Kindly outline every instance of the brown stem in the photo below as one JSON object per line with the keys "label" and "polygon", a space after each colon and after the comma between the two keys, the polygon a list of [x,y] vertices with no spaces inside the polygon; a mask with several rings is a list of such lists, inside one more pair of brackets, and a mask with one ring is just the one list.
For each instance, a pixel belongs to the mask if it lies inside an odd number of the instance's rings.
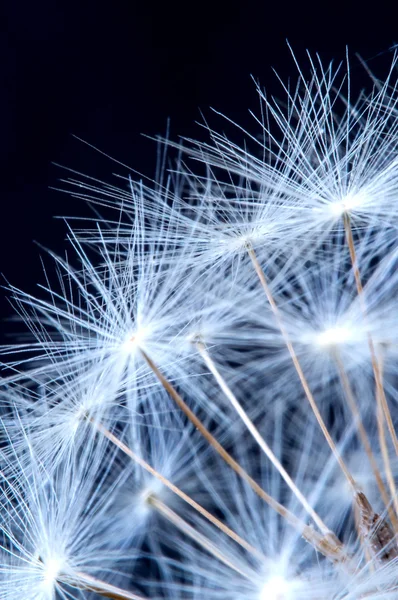
{"label": "brown stem", "polygon": [[[237,565],[234,560],[225,555],[215,544],[188,523],[155,496],[150,496],[148,499],[148,503],[156,509],[176,527],[182,531],[187,536],[191,538],[195,542],[216,558],[235,571],[244,577],[252,580],[251,576]],[[265,557],[258,553],[264,561],[265,561]]]}
{"label": "brown stem", "polygon": [[[387,443],[385,432],[384,415],[381,404],[377,401],[377,423],[379,438],[379,442],[383,458],[387,480],[393,500],[396,513],[398,514],[398,501],[394,477],[391,466]],[[378,359],[381,377],[383,378],[383,363],[381,359]],[[393,530],[398,533],[398,528]]]}
{"label": "brown stem", "polygon": [[160,481],[169,489],[193,508],[200,514],[222,531],[237,543],[248,551],[255,554],[258,552],[255,548],[248,543],[231,529],[215,517],[203,507],[171,482],[152,467],[134,452],[116,436],[111,432],[102,424],[90,418],[92,425],[116,446],[132,460]]}
{"label": "brown stem", "polygon": [[[390,412],[385,394],[380,367],[378,362],[374,345],[371,335],[369,332],[367,337],[371,358],[371,362],[376,385],[376,401],[380,406],[384,414],[389,432],[393,443],[396,454],[398,455],[398,441]],[[364,318],[366,319],[367,313],[366,307],[363,295],[363,287],[361,281],[360,273],[357,260],[349,214],[345,211],[343,218],[346,238],[349,251],[355,280],[358,294]]]}
{"label": "brown stem", "polygon": [[[378,486],[382,499],[387,509],[391,523],[395,532],[398,532],[398,521],[390,503],[390,499],[381,477],[377,463],[371,448],[370,442],[366,431],[363,425],[359,409],[356,401],[346,372],[339,353],[335,349],[334,356],[338,369],[339,374],[348,404],[352,413],[356,425],[358,429],[360,439],[365,450]],[[394,502],[395,510],[397,510],[397,500],[394,495]]]}
{"label": "brown stem", "polygon": [[220,388],[228,399],[261,449],[272,463],[293,493],[314,521],[322,533],[327,536],[329,529],[309,503],[275,455],[269,446],[245,411],[220,373],[214,362],[210,356],[205,346],[202,342],[197,342],[196,345],[206,365],[212,374]]}
{"label": "brown stem", "polygon": [[334,562],[344,562],[348,559],[343,546],[336,536],[331,532],[323,536],[307,525],[299,519],[284,506],[278,502],[264,490],[257,483],[221,445],[207,429],[191,410],[169,381],[165,378],[151,359],[142,348],[140,350],[143,357],[164,388],[179,407],[208,442],[220,455],[223,459],[241,478],[245,480],[258,495],[271,507],[280,515],[288,521],[311,545],[325,556]]}
{"label": "brown stem", "polygon": [[82,572],[77,572],[76,576],[78,580],[79,587],[85,590],[94,592],[104,597],[114,600],[145,600],[147,598],[122,589]]}
{"label": "brown stem", "polygon": [[284,326],[282,320],[280,313],[267,282],[263,269],[259,263],[255,252],[252,246],[248,246],[247,250],[252,262],[257,275],[260,281],[284,340],[306,396],[319,425],[330,448],[347,480],[354,494],[358,491],[357,486],[345,463],[339,453],[333,440],[323,419],[300,364],[292,343]]}

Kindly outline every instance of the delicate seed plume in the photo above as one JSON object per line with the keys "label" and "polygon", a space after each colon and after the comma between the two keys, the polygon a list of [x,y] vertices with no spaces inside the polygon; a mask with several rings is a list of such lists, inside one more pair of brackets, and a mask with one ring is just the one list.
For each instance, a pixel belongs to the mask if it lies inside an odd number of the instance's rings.
{"label": "delicate seed plume", "polygon": [[[308,75],[294,58],[298,84],[282,85],[282,99],[268,97],[260,88],[259,136],[240,130],[242,146],[208,127],[209,141],[163,142],[156,181],[135,180],[130,172],[114,184],[70,171],[63,190],[94,205],[98,219],[69,229],[70,251],[65,259],[50,253],[56,271],[45,270],[46,283],[37,297],[10,286],[11,296],[31,338],[2,347],[0,396],[0,600],[88,600],[94,597],[136,600],[397,600],[398,548],[398,351],[398,95],[396,55],[384,83],[371,76],[371,92],[352,93],[349,66],[323,65],[319,57],[308,56]],[[176,164],[167,169],[165,151],[177,146]]]}

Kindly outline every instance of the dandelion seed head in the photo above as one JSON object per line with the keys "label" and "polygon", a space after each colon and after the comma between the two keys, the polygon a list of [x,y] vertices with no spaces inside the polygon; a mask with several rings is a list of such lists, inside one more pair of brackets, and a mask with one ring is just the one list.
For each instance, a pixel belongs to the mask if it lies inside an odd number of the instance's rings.
{"label": "dandelion seed head", "polygon": [[151,500],[155,498],[160,496],[162,492],[162,486],[160,482],[155,480],[155,481],[151,480],[146,483],[144,488],[139,492],[137,498],[139,506],[144,510],[150,510]]}
{"label": "dandelion seed head", "polygon": [[333,202],[328,206],[333,216],[339,217],[345,214],[356,210],[363,206],[366,202],[367,198],[366,194],[358,192],[360,193],[349,193],[344,197],[340,200],[336,202]]}
{"label": "dandelion seed head", "polygon": [[203,344],[204,338],[203,333],[201,330],[197,329],[197,330],[189,332],[187,336],[186,337],[186,341],[190,344],[197,344],[202,342]]}
{"label": "dandelion seed head", "polygon": [[[129,181],[128,191],[87,176],[86,185],[71,179],[75,196],[120,210],[120,219],[95,217],[95,230],[70,230],[69,239],[76,258],[55,258],[57,283],[46,273],[45,296],[37,298],[12,287],[14,301],[35,340],[6,348],[14,357],[6,365],[6,402],[0,412],[0,598],[6,600],[49,600],[97,594],[110,597],[228,600],[317,600],[397,597],[397,550],[394,536],[398,535],[396,489],[397,460],[388,458],[392,445],[384,435],[396,419],[397,385],[397,249],[398,141],[396,56],[385,84],[374,81],[374,91],[352,102],[350,71],[323,65],[310,57],[310,79],[300,67],[298,85],[284,84],[285,102],[261,92],[260,137],[237,126],[245,139],[242,146],[209,129],[211,143],[193,142],[189,155],[205,167],[196,175],[180,158],[172,171],[163,158],[154,180]],[[352,516],[353,494],[361,489],[372,506],[368,523],[356,523]],[[145,597],[129,594],[134,575]],[[375,418],[378,401],[389,419]],[[367,558],[367,544],[380,556]],[[94,263],[90,246],[96,245]]]}
{"label": "dandelion seed head", "polygon": [[93,405],[91,402],[86,402],[82,401],[81,403],[76,406],[74,411],[70,413],[70,414],[67,420],[67,426],[71,434],[72,438],[75,436],[82,422],[87,416],[89,412]]}
{"label": "dandelion seed head", "polygon": [[343,344],[348,342],[353,339],[352,331],[349,327],[337,326],[335,327],[329,328],[316,335],[315,340],[317,344],[322,347],[331,347]]}
{"label": "dandelion seed head", "polygon": [[267,580],[262,588],[259,596],[259,600],[293,600],[294,597],[293,594],[294,583],[289,581],[282,575],[277,574],[272,576]]}
{"label": "dandelion seed head", "polygon": [[130,522],[133,513],[138,523],[145,524],[153,511],[153,508],[151,504],[151,499],[161,498],[165,495],[162,484],[158,481],[144,477],[143,481],[139,488],[134,490],[127,490],[120,494],[118,501],[119,515],[122,523],[126,518],[126,522]]}
{"label": "dandelion seed head", "polygon": [[50,590],[54,587],[60,574],[65,566],[65,560],[59,556],[55,555],[48,558],[43,564],[43,580],[42,584],[44,588]]}
{"label": "dandelion seed head", "polygon": [[127,355],[131,355],[136,353],[145,337],[146,332],[147,334],[145,327],[136,331],[132,334],[129,334],[126,339],[122,342],[122,352]]}
{"label": "dandelion seed head", "polygon": [[236,229],[231,229],[231,234],[226,237],[222,238],[221,243],[227,246],[229,251],[234,252],[247,250],[248,246],[255,245],[264,241],[273,234],[275,227],[273,223],[264,223],[260,222],[258,223],[249,223],[247,226],[237,225]]}

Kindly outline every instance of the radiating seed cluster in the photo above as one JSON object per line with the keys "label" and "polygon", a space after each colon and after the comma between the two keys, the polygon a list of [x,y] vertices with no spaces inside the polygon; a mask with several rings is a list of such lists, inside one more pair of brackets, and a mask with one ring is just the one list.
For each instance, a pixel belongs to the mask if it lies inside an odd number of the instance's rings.
{"label": "radiating seed cluster", "polygon": [[368,92],[351,90],[348,62],[336,68],[308,56],[309,68],[296,64],[298,84],[283,86],[280,100],[269,99],[259,87],[262,117],[256,117],[257,134],[243,131],[246,139],[241,146],[209,128],[207,142],[161,143],[168,167],[152,182],[127,178],[115,185],[70,171],[59,187],[93,205],[104,216],[69,228],[69,248],[65,258],[53,254],[37,297],[10,286],[15,306],[31,337],[2,348],[0,396],[0,600],[86,600],[103,597],[119,600],[398,600],[398,304],[398,102],[396,58],[384,82],[369,75]]}

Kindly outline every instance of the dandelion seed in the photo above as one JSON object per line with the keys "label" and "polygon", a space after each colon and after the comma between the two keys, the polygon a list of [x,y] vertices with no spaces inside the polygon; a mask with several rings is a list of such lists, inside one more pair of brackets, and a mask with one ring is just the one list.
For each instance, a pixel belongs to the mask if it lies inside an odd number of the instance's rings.
{"label": "dandelion seed", "polygon": [[259,600],[289,600],[294,597],[293,592],[294,588],[294,584],[287,581],[283,576],[279,575],[274,575],[265,583],[261,591]]}
{"label": "dandelion seed", "polygon": [[[74,258],[53,256],[55,278],[47,269],[39,298],[10,287],[16,307],[30,331],[30,340],[1,348],[8,356],[0,386],[0,600],[87,600],[94,595],[121,600],[200,600],[397,600],[398,525],[396,412],[398,399],[397,378],[398,101],[395,54],[385,82],[373,78],[374,90],[353,96],[349,62],[336,68],[308,55],[309,75],[297,63],[298,83],[281,86],[286,100],[275,100],[258,88],[262,113],[256,120],[260,136],[241,130],[246,142],[241,146],[209,128],[210,142],[187,141],[170,171],[163,151],[155,181],[119,177],[121,187],[70,171],[72,194],[116,214],[68,231]],[[199,173],[190,168],[183,155],[199,164]]]}

